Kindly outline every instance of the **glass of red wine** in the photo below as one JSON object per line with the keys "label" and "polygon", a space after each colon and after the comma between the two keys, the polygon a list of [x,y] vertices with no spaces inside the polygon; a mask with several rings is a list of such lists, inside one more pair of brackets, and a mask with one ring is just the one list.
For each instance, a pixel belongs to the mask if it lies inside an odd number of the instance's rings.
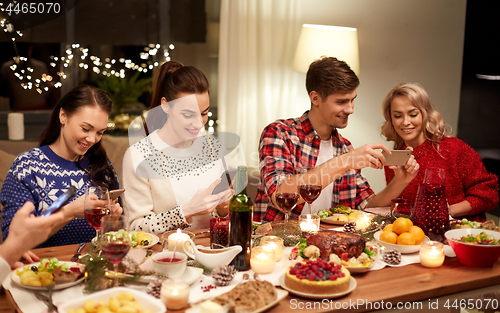
{"label": "glass of red wine", "polygon": [[103,217],[101,223],[100,247],[106,258],[113,264],[114,270],[114,286],[118,286],[118,266],[122,260],[127,254],[131,246],[131,239],[132,235],[129,231],[128,226],[123,215],[110,214]]}
{"label": "glass of red wine", "polygon": [[285,214],[285,221],[284,223],[285,235],[287,235],[287,226],[290,214],[293,209],[296,205],[300,197],[300,196],[290,179],[291,175],[287,176],[283,175],[278,177],[278,186],[276,190],[276,194],[275,199],[276,199],[276,203],[279,207]]}
{"label": "glass of red wine", "polygon": [[[85,193],[84,204],[84,213],[85,217],[88,222],[96,231],[96,240],[98,240],[99,235],[99,231],[101,228],[101,221],[104,216],[110,214],[110,207],[109,193],[107,188],[103,187],[96,187],[92,186],[87,189]],[[101,201],[105,199],[105,202]]]}
{"label": "glass of red wine", "polygon": [[304,169],[299,173],[298,180],[298,184],[297,182],[298,189],[300,196],[304,199],[307,204],[309,214],[313,213],[312,212],[312,208],[311,204],[318,198],[321,193],[322,189],[322,178],[320,172],[310,171]]}

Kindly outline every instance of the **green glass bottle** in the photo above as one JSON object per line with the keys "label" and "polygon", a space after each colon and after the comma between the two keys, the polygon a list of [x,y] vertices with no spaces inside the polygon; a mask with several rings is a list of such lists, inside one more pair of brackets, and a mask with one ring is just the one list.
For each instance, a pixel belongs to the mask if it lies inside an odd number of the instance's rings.
{"label": "green glass bottle", "polygon": [[239,165],[234,185],[235,194],[229,202],[229,246],[239,245],[242,247],[242,251],[235,257],[231,263],[238,271],[245,271],[250,269],[251,248],[252,232],[253,208],[253,200],[246,194],[247,174],[247,168]]}

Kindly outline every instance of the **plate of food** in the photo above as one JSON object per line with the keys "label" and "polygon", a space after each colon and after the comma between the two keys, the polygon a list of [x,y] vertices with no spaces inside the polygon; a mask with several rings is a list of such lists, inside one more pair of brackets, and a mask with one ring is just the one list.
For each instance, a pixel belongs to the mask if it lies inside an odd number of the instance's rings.
{"label": "plate of food", "polygon": [[[159,242],[159,238],[157,235],[149,233],[142,231],[136,232],[138,231],[132,231],[132,248],[138,248],[142,247],[143,248],[148,249],[152,247]],[[117,231],[119,232],[109,232],[106,234],[113,234],[115,233],[119,235],[124,233],[126,231],[122,230]],[[92,240],[92,242],[95,246],[97,243],[97,239],[95,236]]]}
{"label": "plate of food", "polygon": [[341,260],[341,264],[345,266],[349,270],[351,274],[364,273],[369,271],[372,269],[379,258],[380,253],[378,245],[377,245],[372,242],[368,242],[365,248],[363,253],[359,256],[357,258],[353,257],[350,259],[345,260]]}
{"label": "plate of food", "polygon": [[[399,251],[400,253],[405,254],[409,254],[414,253],[419,251],[421,247],[421,243],[412,245],[406,245],[394,243],[384,242],[386,241],[381,240],[381,235],[384,231],[378,231],[374,234],[374,238],[377,242],[379,244],[383,246],[388,249],[395,249]],[[425,236],[423,241],[424,243],[430,240],[427,236]]]}
{"label": "plate of food", "polygon": [[348,215],[342,214],[340,214],[336,213],[338,214],[333,214],[325,218],[320,218],[320,221],[328,224],[337,225],[345,225],[349,220],[349,219]]}
{"label": "plate of food", "polygon": [[280,286],[292,294],[305,298],[312,299],[329,299],[338,298],[348,294],[356,288],[357,284],[356,280],[352,277],[349,277],[349,284],[347,290],[335,293],[320,294],[314,293],[307,293],[293,289],[285,284],[285,274],[282,274],[279,279]]}
{"label": "plate of food", "polygon": [[54,290],[64,289],[78,284],[84,280],[85,267],[83,264],[72,262],[64,262],[54,258],[52,259],[42,259],[41,262],[33,263],[12,271],[10,277],[13,283],[27,289],[41,291],[47,290],[47,286],[55,284],[53,291]]}

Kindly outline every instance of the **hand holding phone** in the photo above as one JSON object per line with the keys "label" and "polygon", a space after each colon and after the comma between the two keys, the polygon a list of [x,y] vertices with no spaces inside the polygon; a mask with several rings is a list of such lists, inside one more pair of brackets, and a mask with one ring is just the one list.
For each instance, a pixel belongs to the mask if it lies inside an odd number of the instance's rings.
{"label": "hand holding phone", "polygon": [[45,210],[41,213],[41,216],[47,216],[58,211],[61,208],[70,200],[76,195],[76,188],[75,186],[71,186],[67,191],[56,200]]}
{"label": "hand holding phone", "polygon": [[[110,200],[115,200],[125,192],[125,189],[117,189],[109,191],[109,194]],[[103,198],[103,200],[106,200],[107,198],[106,193]]]}
{"label": "hand holding phone", "polygon": [[385,158],[385,166],[405,166],[410,157],[412,152],[409,150],[391,150],[391,154],[388,154],[384,151],[382,152]]}
{"label": "hand holding phone", "polygon": [[219,177],[221,178],[221,182],[215,187],[212,193],[214,195],[224,191],[228,189],[232,183],[237,171],[236,169],[231,169],[226,171]]}

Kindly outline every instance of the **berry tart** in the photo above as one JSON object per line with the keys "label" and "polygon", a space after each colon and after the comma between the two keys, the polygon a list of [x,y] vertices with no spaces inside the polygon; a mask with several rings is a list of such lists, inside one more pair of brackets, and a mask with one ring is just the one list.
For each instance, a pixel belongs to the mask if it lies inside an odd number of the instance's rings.
{"label": "berry tart", "polygon": [[284,280],[285,286],[298,292],[316,294],[329,294],[340,293],[348,290],[350,283],[350,273],[344,266],[336,265],[332,262],[328,262],[320,259],[308,260],[304,262],[299,262],[287,269]]}

